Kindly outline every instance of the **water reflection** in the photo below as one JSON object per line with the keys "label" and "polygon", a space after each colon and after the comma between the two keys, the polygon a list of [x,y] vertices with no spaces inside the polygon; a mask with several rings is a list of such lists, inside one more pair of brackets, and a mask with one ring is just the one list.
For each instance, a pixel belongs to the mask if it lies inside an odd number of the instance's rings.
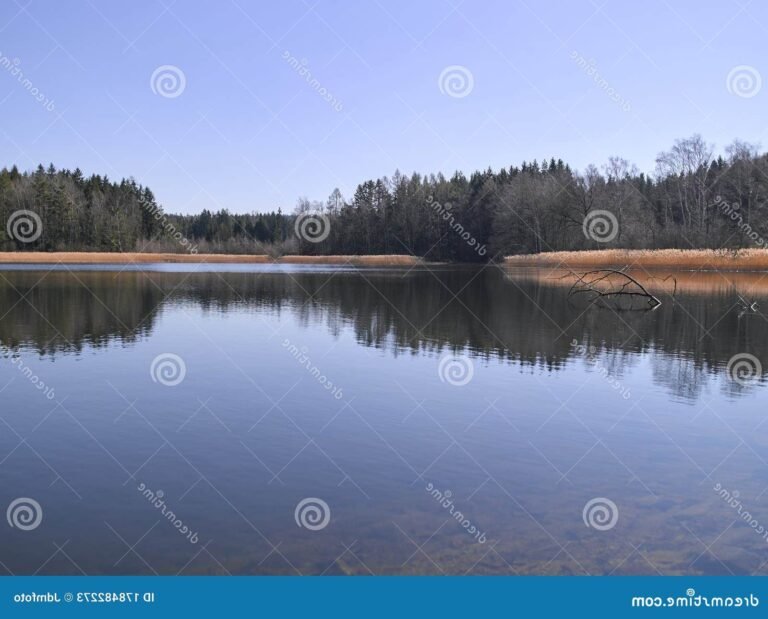
{"label": "water reflection", "polygon": [[[206,312],[226,312],[232,309],[294,313],[304,325],[321,326],[333,334],[350,325],[359,344],[386,350],[395,356],[420,351],[467,350],[479,357],[496,358],[557,372],[581,356],[577,345],[599,350],[611,374],[619,376],[638,359],[636,355],[653,351],[653,381],[668,388],[676,397],[693,400],[701,396],[710,375],[727,374],[728,362],[737,354],[750,353],[768,370],[768,336],[760,306],[768,308],[768,290],[759,275],[677,274],[674,281],[652,281],[663,293],[664,305],[653,313],[621,312],[572,305],[558,272],[452,268],[425,270],[313,271],[227,273],[223,272],[171,273],[166,272],[28,271],[5,272],[0,280],[0,342],[8,348],[32,349],[43,355],[82,351],[84,347],[98,349],[114,342],[129,344],[150,335],[158,315],[166,308],[199,306]],[[734,397],[755,385],[726,380],[723,387]],[[758,308],[745,314],[739,299],[747,297]]]}

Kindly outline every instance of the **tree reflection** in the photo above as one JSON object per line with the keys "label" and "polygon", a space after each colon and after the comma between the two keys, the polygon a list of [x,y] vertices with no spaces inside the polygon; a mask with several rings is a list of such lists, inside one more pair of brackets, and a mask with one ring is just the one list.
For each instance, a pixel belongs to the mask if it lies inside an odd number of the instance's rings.
{"label": "tree reflection", "polygon": [[[567,287],[538,279],[511,279],[496,267],[400,271],[372,270],[360,272],[222,273],[7,271],[0,278],[0,341],[9,348],[30,348],[42,355],[78,353],[87,347],[99,349],[112,342],[130,343],[150,335],[161,308],[193,303],[208,312],[247,311],[288,312],[306,326],[328,329],[333,335],[351,327],[359,344],[384,349],[395,355],[427,351],[460,350],[488,358],[493,357],[551,371],[560,370],[581,355],[571,342],[595,348],[608,372],[618,377],[644,353],[652,351],[652,379],[682,399],[698,399],[713,373],[724,374],[731,356],[748,351],[768,370],[768,334],[761,315],[743,316],[733,306],[733,293],[721,288],[710,292],[682,293],[652,313],[624,313],[603,309],[575,308],[567,302]],[[726,388],[733,397],[750,390],[751,386],[725,380]]]}

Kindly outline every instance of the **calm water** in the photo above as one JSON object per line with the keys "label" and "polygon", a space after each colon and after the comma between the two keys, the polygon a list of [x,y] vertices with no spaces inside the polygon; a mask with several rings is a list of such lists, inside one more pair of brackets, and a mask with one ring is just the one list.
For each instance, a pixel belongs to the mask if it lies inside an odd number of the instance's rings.
{"label": "calm water", "polygon": [[[301,574],[479,573],[766,573],[768,545],[759,527],[768,527],[768,410],[763,377],[737,382],[726,369],[734,354],[751,353],[768,369],[767,297],[756,291],[757,311],[740,315],[732,282],[685,292],[651,313],[585,309],[568,304],[564,286],[495,269],[375,270],[165,265],[152,270],[19,268],[0,271],[0,504],[4,509],[19,497],[35,499],[44,517],[34,529],[0,526],[0,571],[19,573]],[[608,499],[605,512],[585,506],[594,499]],[[321,498],[317,513],[301,501]],[[715,484],[739,499],[724,499]]]}

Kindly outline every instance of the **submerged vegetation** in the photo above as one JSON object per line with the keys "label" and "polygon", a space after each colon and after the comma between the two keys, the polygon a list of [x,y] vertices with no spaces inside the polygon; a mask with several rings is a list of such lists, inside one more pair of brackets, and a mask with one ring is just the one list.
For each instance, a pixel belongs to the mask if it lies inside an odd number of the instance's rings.
{"label": "submerged vegetation", "polygon": [[[339,255],[408,254],[441,261],[481,262],[515,254],[593,249],[723,248],[762,247],[768,235],[768,154],[759,154],[757,146],[737,140],[725,149],[724,156],[714,156],[714,148],[697,135],[679,141],[657,157],[655,175],[645,175],[623,158],[612,157],[601,169],[591,164],[581,174],[559,159],[527,162],[497,171],[476,171],[468,177],[459,171],[449,178],[438,175],[400,174],[361,183],[348,201],[336,188],[325,203],[300,199],[294,215],[281,212],[234,214],[225,210],[188,215],[166,214],[150,189],[129,178],[116,182],[100,175],[84,176],[80,170],[58,170],[53,166],[22,173],[16,167],[0,169],[0,220],[7,222],[17,211],[31,211],[41,220],[41,231],[33,240],[16,238],[5,224],[0,231],[0,251],[78,251],[264,254]],[[312,213],[324,228],[317,239],[299,238],[296,216]],[[587,233],[595,214],[607,212],[616,229],[601,237]]]}

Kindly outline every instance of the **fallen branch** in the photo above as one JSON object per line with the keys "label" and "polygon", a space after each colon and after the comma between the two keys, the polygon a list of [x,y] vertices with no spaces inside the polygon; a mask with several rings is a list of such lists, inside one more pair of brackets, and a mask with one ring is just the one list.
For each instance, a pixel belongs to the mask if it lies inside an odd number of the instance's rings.
{"label": "fallen branch", "polygon": [[[598,269],[579,274],[570,272],[576,279],[568,294],[569,300],[579,295],[585,295],[589,304],[601,307],[610,307],[614,309],[627,309],[654,310],[661,306],[662,302],[659,298],[647,291],[645,287],[623,270],[607,269]],[[619,298],[627,298],[631,300],[641,299],[646,302],[639,308],[622,308],[616,304]],[[609,305],[606,300],[610,298],[613,302]]]}

